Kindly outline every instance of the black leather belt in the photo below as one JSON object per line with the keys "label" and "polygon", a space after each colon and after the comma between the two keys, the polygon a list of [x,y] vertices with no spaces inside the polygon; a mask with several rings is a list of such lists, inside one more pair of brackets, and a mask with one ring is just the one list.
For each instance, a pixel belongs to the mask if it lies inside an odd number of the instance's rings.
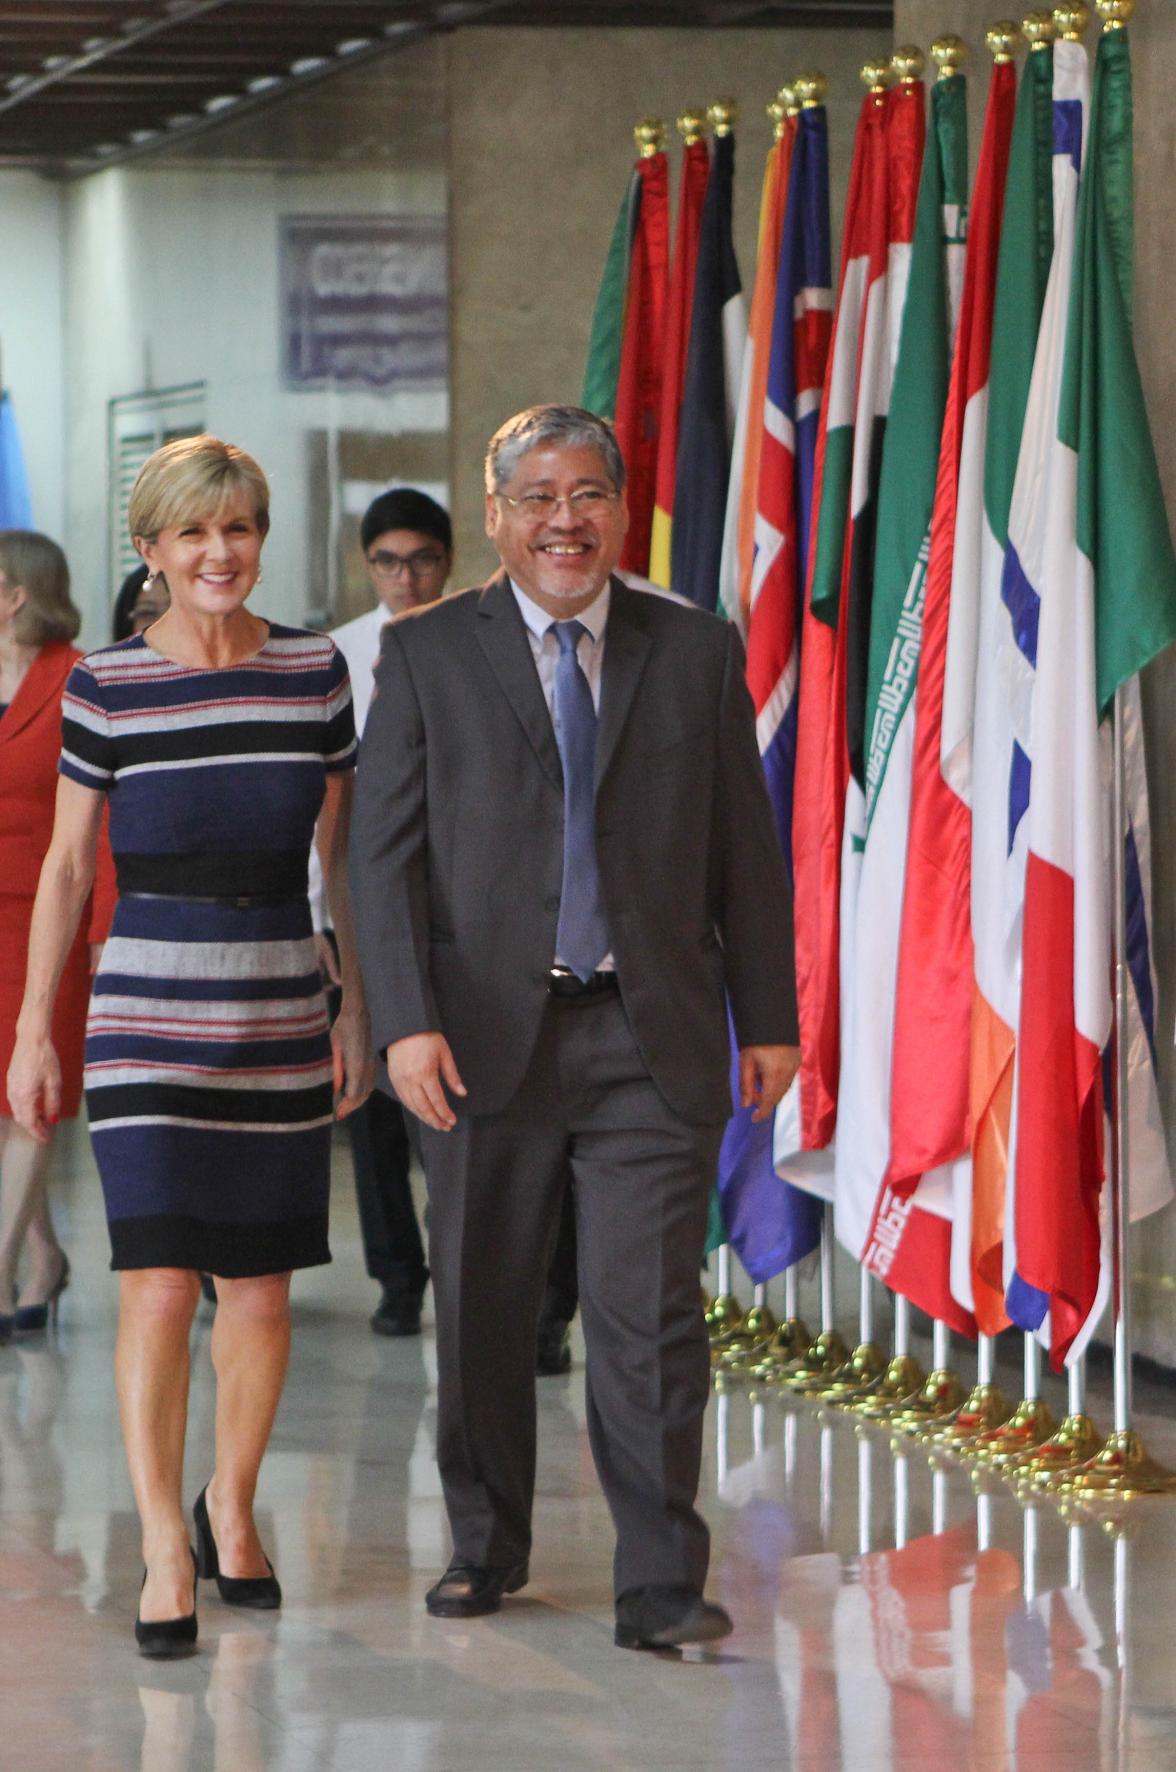
{"label": "black leather belt", "polygon": [[552,967],[548,973],[547,988],[549,995],[560,1000],[584,1000],[619,991],[619,986],[616,971],[595,971],[586,982],[572,971],[562,967]]}
{"label": "black leather belt", "polygon": [[134,891],[120,893],[121,898],[165,902],[228,906],[235,908],[271,908],[302,903],[305,899],[291,894],[267,893],[244,895],[204,895]]}

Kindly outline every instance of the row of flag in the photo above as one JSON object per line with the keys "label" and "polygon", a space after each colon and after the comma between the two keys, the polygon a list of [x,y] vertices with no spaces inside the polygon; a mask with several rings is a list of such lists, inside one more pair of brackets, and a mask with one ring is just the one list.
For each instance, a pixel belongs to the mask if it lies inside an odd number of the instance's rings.
{"label": "row of flag", "polygon": [[[1131,335],[1132,97],[1127,30],[1109,18],[1093,67],[1065,9],[1025,21],[1030,48],[1018,84],[1015,27],[993,27],[993,66],[975,186],[969,191],[963,44],[941,38],[929,104],[918,50],[869,65],[853,150],[836,299],[831,278],[827,121],[819,75],[796,82],[765,167],[755,280],[746,324],[731,231],[734,111],[721,107],[710,153],[699,129],[687,140],[672,251],[666,154],[651,138],[626,194],[597,311],[584,401],[614,419],[628,467],[634,518],[623,566],[740,624],[766,776],[794,886],[802,1066],[770,1136],[737,1113],[725,1138],[718,1195],[723,1227],[753,1280],[769,1279],[817,1245],[822,1200],[832,1201],[838,1240],[886,1284],[961,1332],[995,1334],[1011,1322],[1042,1339],[1058,1365],[1081,1354],[1104,1307],[1110,1276],[1110,1117],[1115,1105],[1112,892],[1116,844],[1127,879],[1127,1060],[1132,1216],[1141,1218],[1172,1198],[1157,1092],[1148,820],[1138,674],[1176,635],[1176,567]],[[1112,826],[1111,715],[1116,709],[1127,762],[1122,829]]]}

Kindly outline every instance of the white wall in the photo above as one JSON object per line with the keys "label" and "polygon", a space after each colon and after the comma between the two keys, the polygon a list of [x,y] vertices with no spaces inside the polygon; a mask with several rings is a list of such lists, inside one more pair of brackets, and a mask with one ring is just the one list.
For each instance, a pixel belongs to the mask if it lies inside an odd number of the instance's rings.
{"label": "white wall", "polygon": [[57,539],[63,539],[65,495],[62,455],[64,412],[63,367],[63,256],[62,187],[25,171],[0,172],[0,373],[12,399],[28,468],[34,525]]}
{"label": "white wall", "polygon": [[165,169],[147,163],[109,171],[67,187],[65,197],[68,543],[88,643],[104,637],[110,584],[107,455],[108,402],[114,397],[202,380],[207,383],[206,426],[255,455],[271,479],[273,528],[266,547],[265,583],[256,607],[277,619],[296,623],[327,601],[323,586],[308,582],[309,537],[305,517],[308,431],[335,428],[395,432],[444,429],[449,415],[443,393],[290,392],[281,386],[277,223],[282,215],[314,212],[444,214],[444,172],[364,172],[321,176],[232,167]]}

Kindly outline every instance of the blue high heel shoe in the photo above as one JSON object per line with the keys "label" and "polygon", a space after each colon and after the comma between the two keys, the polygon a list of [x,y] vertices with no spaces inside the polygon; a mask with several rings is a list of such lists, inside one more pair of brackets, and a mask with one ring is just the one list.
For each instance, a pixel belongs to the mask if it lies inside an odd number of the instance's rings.
{"label": "blue high heel shoe", "polygon": [[[20,1335],[44,1331],[50,1322],[56,1323],[61,1295],[69,1284],[71,1271],[68,1256],[62,1250],[60,1273],[46,1300],[35,1304],[17,1307],[9,1319],[10,1333]],[[4,1319],[0,1318],[0,1336],[2,1336]]]}

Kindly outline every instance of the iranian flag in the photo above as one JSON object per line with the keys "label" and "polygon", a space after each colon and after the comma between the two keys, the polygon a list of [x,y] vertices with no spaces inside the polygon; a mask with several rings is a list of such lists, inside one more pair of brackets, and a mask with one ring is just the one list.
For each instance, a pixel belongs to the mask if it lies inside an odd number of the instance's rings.
{"label": "iranian flag", "polygon": [[1022,75],[1008,169],[994,308],[978,557],[969,565],[961,553],[954,574],[952,622],[963,621],[964,598],[975,597],[977,638],[970,746],[962,742],[949,764],[953,780],[968,787],[971,807],[971,926],[974,971],[969,1098],[973,1166],[971,1256],[974,1299],[979,1329],[992,1335],[1007,1325],[1003,1244],[1015,1039],[1020,997],[1020,932],[1025,838],[1009,801],[1023,775],[1023,743],[1032,670],[1016,639],[1010,608],[1001,593],[1012,500],[1044,298],[1053,254],[1053,49],[1044,42],[1032,48]]}
{"label": "iranian flag", "polygon": [[967,1162],[943,1166],[924,1177],[905,1199],[885,1183],[890,1151],[891,1070],[903,888],[912,791],[916,692],[932,518],[954,330],[959,310],[965,251],[967,202],[966,85],[961,75],[940,76],[933,90],[931,138],[924,162],[879,485],[871,599],[857,602],[865,678],[860,703],[861,751],[854,755],[855,678],[851,667],[848,700],[851,769],[842,852],[842,1060],[835,1167],[835,1219],[838,1238],[867,1267],[933,1315],[965,1331],[974,1331],[968,1288],[962,1306],[953,1295],[950,1279],[951,1222],[956,1194],[971,1187]]}
{"label": "iranian flag", "polygon": [[[896,991],[888,1183],[903,1198],[913,1193],[923,1175],[970,1152],[968,1094],[974,966],[970,923],[971,835],[969,763],[975,677],[979,555],[983,526],[983,476],[993,319],[1002,214],[1016,99],[1016,70],[1008,60],[993,70],[969,227],[963,295],[941,444],[927,571],[914,729],[910,820]],[[989,1333],[1003,1325],[1003,1289],[995,1290],[982,1312],[973,1274],[963,1290],[972,1292],[977,1319]],[[963,1236],[963,1259],[970,1270],[970,1187],[957,1193],[953,1246]]]}
{"label": "iranian flag", "polygon": [[854,540],[860,522],[873,538],[870,517],[892,365],[890,308],[904,292],[923,139],[922,85],[909,84],[896,93],[871,92],[864,98],[857,127],[844,226],[838,294],[816,446],[811,539],[801,637],[799,703],[792,834],[796,960],[802,1058],[799,1074],[775,1117],[775,1168],[784,1178],[832,1199],[833,1168],[830,1147],[836,1123],[840,1058],[838,957],[841,846],[848,772],[844,611],[855,561],[859,569],[866,550]]}
{"label": "iranian flag", "polygon": [[[1126,745],[1139,755],[1140,736],[1133,702],[1138,672],[1176,637],[1176,565],[1131,335],[1130,288],[1132,254],[1131,77],[1126,32],[1112,29],[1099,44],[1085,165],[1075,215],[1072,275],[1056,293],[1063,323],[1054,425],[1049,435],[1039,551],[1024,566],[1024,606],[1036,629],[1036,677],[1032,706],[1022,1000],[1016,1076],[1016,1267],[1009,1295],[1010,1315],[1031,1329],[1047,1318],[1054,1366],[1079,1353],[1097,1313],[1105,1271],[1099,1202],[1105,1173],[1103,1067],[1113,1028],[1111,853],[1126,841],[1129,900],[1126,962],[1137,1001],[1149,982],[1132,961],[1131,857],[1138,806],[1128,805],[1128,829],[1116,830],[1109,815],[1106,721],[1118,698]],[[1154,1209],[1172,1192],[1161,1139],[1130,1149],[1132,1216]],[[1076,59],[1079,46],[1061,44],[1054,56]],[[1132,1125],[1132,1103],[1118,1104]]]}
{"label": "iranian flag", "polygon": [[721,556],[718,611],[736,623],[746,639],[754,561],[756,503],[764,432],[763,422],[781,241],[793,145],[797,131],[797,118],[789,116],[768,154],[762,188],[758,230],[756,269],[742,363]]}

